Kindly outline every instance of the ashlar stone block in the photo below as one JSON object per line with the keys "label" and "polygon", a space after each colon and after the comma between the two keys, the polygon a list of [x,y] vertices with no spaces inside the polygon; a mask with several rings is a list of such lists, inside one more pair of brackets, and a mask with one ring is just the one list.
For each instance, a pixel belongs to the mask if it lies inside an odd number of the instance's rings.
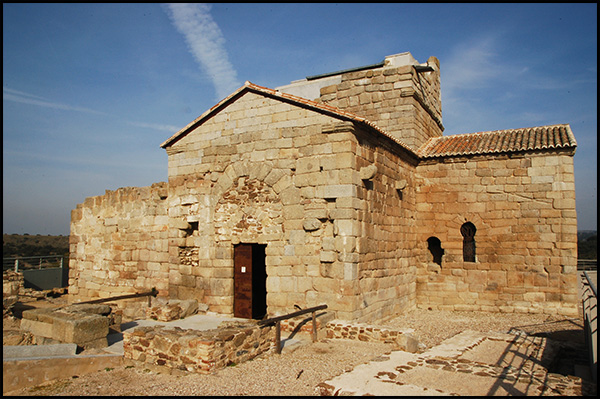
{"label": "ashlar stone block", "polygon": [[304,230],[309,231],[313,231],[318,230],[321,226],[322,224],[318,219],[314,218],[308,218],[303,221],[303,226]]}

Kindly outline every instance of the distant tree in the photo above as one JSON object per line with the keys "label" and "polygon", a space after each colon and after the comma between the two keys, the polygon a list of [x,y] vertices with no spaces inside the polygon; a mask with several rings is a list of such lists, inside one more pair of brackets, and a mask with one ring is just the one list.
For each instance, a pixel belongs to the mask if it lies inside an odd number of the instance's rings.
{"label": "distant tree", "polygon": [[582,240],[578,240],[578,259],[597,259],[597,234],[593,235]]}

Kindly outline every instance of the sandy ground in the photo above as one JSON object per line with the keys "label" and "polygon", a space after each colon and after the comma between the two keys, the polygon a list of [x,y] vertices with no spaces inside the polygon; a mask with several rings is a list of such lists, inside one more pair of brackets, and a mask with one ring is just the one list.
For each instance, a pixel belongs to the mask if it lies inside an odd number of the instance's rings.
{"label": "sandy ground", "polygon": [[[318,395],[317,385],[355,367],[390,352],[392,348],[389,344],[341,340],[323,340],[317,343],[298,346],[295,350],[278,355],[270,352],[259,356],[251,361],[223,369],[209,375],[170,373],[169,369],[159,368],[151,369],[144,365],[127,363],[113,369],[108,369],[85,375],[66,376],[62,379],[10,393],[17,396],[124,395],[275,395]],[[413,334],[424,348],[430,348],[464,330],[488,332],[508,332],[518,330],[531,334],[546,336],[567,343],[564,355],[556,372],[572,375],[574,364],[585,361],[583,329],[581,318],[570,319],[562,317],[532,314],[493,314],[482,312],[454,312],[427,310],[414,310],[389,321],[383,325],[404,329],[409,328],[414,330]],[[11,341],[14,346],[20,332],[18,328],[19,319],[4,319],[4,342]],[[32,305],[47,306],[37,302]],[[27,343],[25,336],[22,345]]]}

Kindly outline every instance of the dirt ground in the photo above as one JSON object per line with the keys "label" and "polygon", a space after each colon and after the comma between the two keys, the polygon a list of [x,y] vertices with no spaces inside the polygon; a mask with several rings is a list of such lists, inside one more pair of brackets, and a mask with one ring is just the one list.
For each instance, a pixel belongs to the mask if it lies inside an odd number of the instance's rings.
{"label": "dirt ground", "polygon": [[[209,375],[174,373],[164,368],[151,369],[144,365],[125,362],[121,366],[83,375],[66,376],[62,379],[9,393],[16,396],[127,395],[275,395],[317,395],[316,387],[321,383],[355,367],[390,352],[393,348],[389,344],[339,340],[323,340],[314,344],[301,345],[297,349],[278,355],[269,352],[259,356],[251,361],[223,369]],[[564,344],[559,357],[550,371],[565,375],[574,375],[576,364],[587,364],[582,318],[568,318],[535,314],[494,314],[482,312],[452,312],[428,310],[413,310],[383,324],[393,328],[411,328],[423,348],[430,348],[464,330],[509,332],[520,331],[557,340]],[[15,309],[15,317],[5,317],[3,321],[3,345],[23,345],[32,344],[34,338],[19,329],[21,310],[33,307],[59,306],[66,303],[66,296],[21,302]]]}

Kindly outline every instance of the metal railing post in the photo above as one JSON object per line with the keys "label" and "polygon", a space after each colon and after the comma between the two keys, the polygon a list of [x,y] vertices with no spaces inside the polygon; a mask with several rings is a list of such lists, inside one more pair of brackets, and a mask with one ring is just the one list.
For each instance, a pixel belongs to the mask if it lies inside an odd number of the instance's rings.
{"label": "metal railing post", "polygon": [[17,259],[19,258],[15,259],[15,263],[14,270],[16,272],[18,272],[19,260]]}
{"label": "metal railing post", "polygon": [[312,341],[315,342],[317,341],[317,336],[316,317],[316,312],[313,311],[312,314]]}
{"label": "metal railing post", "polygon": [[260,326],[264,326],[271,325],[275,324],[276,330],[276,336],[275,340],[276,349],[276,353],[279,354],[281,353],[281,328],[280,323],[281,321],[305,314],[312,313],[312,330],[313,342],[316,341],[317,336],[316,327],[316,311],[328,308],[326,304],[314,307],[287,314],[288,315],[278,316],[272,318],[260,320],[257,324]]}
{"label": "metal railing post", "polygon": [[276,340],[275,338],[276,352],[277,354],[281,354],[281,332],[280,321],[277,321],[276,324]]}

